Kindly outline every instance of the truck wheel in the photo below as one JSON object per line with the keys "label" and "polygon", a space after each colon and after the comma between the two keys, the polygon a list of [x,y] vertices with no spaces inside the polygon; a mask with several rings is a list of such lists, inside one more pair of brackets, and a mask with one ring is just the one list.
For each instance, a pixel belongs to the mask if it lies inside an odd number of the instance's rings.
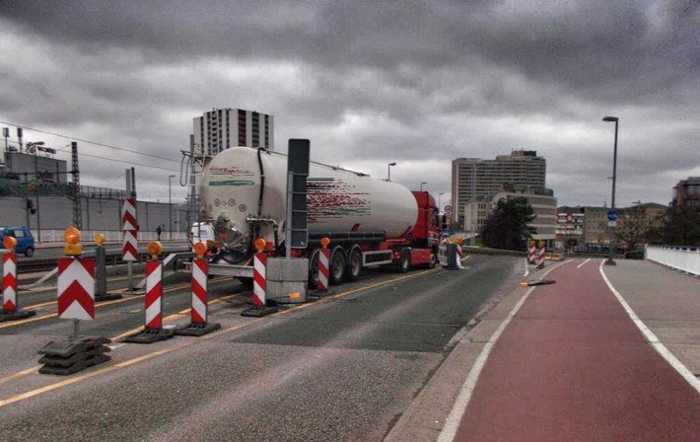
{"label": "truck wheel", "polygon": [[433,253],[431,253],[431,258],[429,263],[428,266],[429,269],[432,269],[436,267],[438,263],[438,258],[437,254]]}
{"label": "truck wheel", "polygon": [[34,248],[30,247],[28,247],[24,252],[26,257],[32,257],[34,254]]}
{"label": "truck wheel", "polygon": [[336,285],[342,283],[345,276],[346,265],[347,267],[345,252],[342,247],[336,246],[332,251],[331,255],[330,264],[330,283]]}
{"label": "truck wheel", "polygon": [[401,273],[405,273],[409,271],[411,267],[410,252],[409,250],[405,249],[401,251],[400,259],[398,265],[398,271]]}
{"label": "truck wheel", "polygon": [[358,279],[360,275],[362,268],[362,253],[359,247],[355,246],[351,251],[349,255],[347,271],[346,272],[346,276],[349,281],[354,281]]}

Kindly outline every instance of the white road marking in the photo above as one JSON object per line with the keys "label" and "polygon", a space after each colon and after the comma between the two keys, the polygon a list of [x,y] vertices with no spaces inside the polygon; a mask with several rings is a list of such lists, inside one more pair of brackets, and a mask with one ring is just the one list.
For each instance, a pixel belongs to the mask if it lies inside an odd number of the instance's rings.
{"label": "white road marking", "polygon": [[[439,442],[453,442],[463,416],[469,403],[481,372],[493,348],[503,332],[517,313],[532,292],[537,287],[531,287],[527,291],[511,310],[507,316],[488,340],[471,369],[464,383],[441,432],[437,440]],[[555,269],[569,262],[569,260],[560,263],[548,269],[542,276],[543,277]]]}
{"label": "white road marking", "polygon": [[644,323],[636,314],[629,305],[611,283],[607,277],[603,269],[604,261],[602,261],[599,267],[599,271],[608,287],[626,311],[630,318],[642,333],[649,343],[659,354],[663,358],[700,394],[700,380],[679,360],[673,354]]}
{"label": "white road marking", "polygon": [[591,258],[586,258],[588,259],[585,259],[582,263],[577,266],[577,270],[578,269],[582,268],[585,264],[589,262]]}

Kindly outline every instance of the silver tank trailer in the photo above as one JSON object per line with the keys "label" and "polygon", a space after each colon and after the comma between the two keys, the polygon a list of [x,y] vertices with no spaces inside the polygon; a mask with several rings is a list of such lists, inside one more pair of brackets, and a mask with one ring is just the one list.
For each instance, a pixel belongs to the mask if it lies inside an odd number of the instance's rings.
{"label": "silver tank trailer", "polygon": [[[223,151],[214,157],[205,169],[200,184],[200,191],[202,207],[207,217],[214,222],[217,238],[224,243],[225,249],[243,259],[249,255],[252,237],[251,222],[256,220],[261,229],[260,234],[268,241],[273,241],[276,233],[279,242],[284,241],[284,226],[286,210],[286,186],[287,154],[245,147],[235,147]],[[401,185],[373,178],[367,175],[311,161],[307,183],[308,227],[310,233],[384,233],[387,238],[397,238],[408,233],[416,223],[418,214],[417,203],[411,192]]]}

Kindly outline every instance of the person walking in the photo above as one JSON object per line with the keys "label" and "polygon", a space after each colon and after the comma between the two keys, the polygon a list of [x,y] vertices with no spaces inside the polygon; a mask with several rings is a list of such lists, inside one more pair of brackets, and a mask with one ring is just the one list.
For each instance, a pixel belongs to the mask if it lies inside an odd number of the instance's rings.
{"label": "person walking", "polygon": [[159,241],[161,240],[162,228],[159,224],[156,229],[157,239]]}

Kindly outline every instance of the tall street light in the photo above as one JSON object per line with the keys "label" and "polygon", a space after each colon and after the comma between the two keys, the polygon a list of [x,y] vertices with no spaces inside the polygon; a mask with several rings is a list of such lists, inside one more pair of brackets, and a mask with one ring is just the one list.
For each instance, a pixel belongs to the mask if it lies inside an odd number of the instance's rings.
{"label": "tall street light", "polygon": [[423,185],[429,184],[428,183],[424,181],[420,183],[420,191],[423,191]]}
{"label": "tall street light", "polygon": [[[608,122],[615,122],[614,145],[613,165],[612,186],[611,207],[611,211],[615,210],[616,177],[617,159],[618,130],[619,124],[619,118],[614,116],[605,116],[601,121]],[[614,258],[614,252],[616,243],[615,238],[615,228],[610,226],[610,239],[609,256],[605,263],[607,265],[616,265]]]}
{"label": "tall street light", "polygon": [[40,141],[36,142],[28,142],[26,145],[25,152],[29,153],[31,151],[34,156],[34,178],[36,187],[35,192],[35,204],[37,227],[36,231],[37,233],[37,240],[41,243],[41,234],[40,211],[40,201],[39,197],[40,189],[40,184],[38,170],[38,157],[37,146],[42,146],[45,144],[44,141]]}
{"label": "tall street light", "polygon": [[387,181],[391,181],[391,177],[390,172],[392,166],[396,166],[398,164],[395,162],[390,162],[392,163],[388,163],[387,168]]}
{"label": "tall street light", "polygon": [[171,190],[172,184],[172,179],[175,178],[175,175],[169,175],[168,178],[168,193],[169,197],[168,200],[169,206],[168,204],[169,214],[168,218],[169,220],[169,239],[172,240],[172,194]]}

